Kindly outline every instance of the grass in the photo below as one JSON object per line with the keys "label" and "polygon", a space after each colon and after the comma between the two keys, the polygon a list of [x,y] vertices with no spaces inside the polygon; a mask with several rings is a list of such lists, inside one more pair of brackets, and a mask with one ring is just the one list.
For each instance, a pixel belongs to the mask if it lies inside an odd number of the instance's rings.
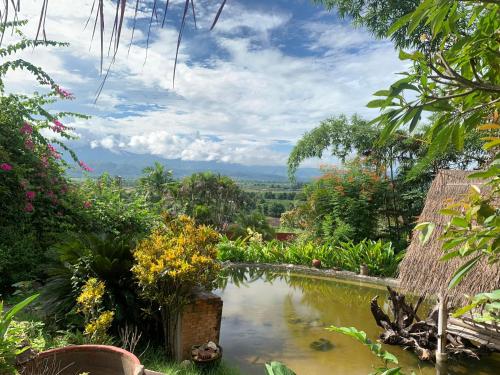
{"label": "grass", "polygon": [[161,372],[167,375],[242,375],[242,373],[236,368],[230,366],[222,360],[221,364],[217,368],[212,370],[203,372],[195,367],[194,365],[186,366],[167,360],[161,348],[154,348],[149,350],[140,358],[141,362],[145,367],[147,369]]}

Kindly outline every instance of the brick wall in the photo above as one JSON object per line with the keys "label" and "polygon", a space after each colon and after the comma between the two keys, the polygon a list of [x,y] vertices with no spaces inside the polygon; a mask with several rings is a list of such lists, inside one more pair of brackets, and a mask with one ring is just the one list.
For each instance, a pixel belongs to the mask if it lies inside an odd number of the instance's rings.
{"label": "brick wall", "polygon": [[177,330],[177,341],[176,360],[191,359],[191,346],[204,343],[208,341],[219,342],[221,320],[223,303],[221,298],[212,293],[200,292],[197,295],[193,303],[185,307],[179,319]]}

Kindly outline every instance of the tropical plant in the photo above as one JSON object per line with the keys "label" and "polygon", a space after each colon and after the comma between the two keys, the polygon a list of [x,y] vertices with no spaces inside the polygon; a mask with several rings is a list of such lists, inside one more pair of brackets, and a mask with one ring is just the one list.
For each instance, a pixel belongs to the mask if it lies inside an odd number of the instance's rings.
{"label": "tropical plant", "polygon": [[294,372],[283,364],[279,362],[275,361],[271,361],[273,362],[267,363],[265,364],[266,370],[267,375],[296,375],[295,372]]}
{"label": "tropical plant", "polygon": [[232,238],[245,238],[248,234],[248,229],[261,234],[264,240],[270,240],[274,238],[275,234],[274,229],[270,226],[268,221],[266,217],[262,214],[257,211],[255,211],[248,213],[242,212],[236,215],[235,223],[231,225],[226,229],[226,233]]}
{"label": "tropical plant", "polygon": [[361,265],[367,265],[370,275],[383,276],[396,276],[398,265],[404,256],[404,251],[396,254],[391,242],[364,240],[357,243],[351,241],[345,242],[341,242],[336,245],[331,257],[335,266],[347,270],[358,272]]}
{"label": "tropical plant", "polygon": [[143,299],[160,310],[162,319],[164,344],[167,354],[172,358],[176,342],[176,330],[178,314],[190,301],[197,288],[208,289],[215,287],[215,282],[220,265],[215,261],[216,255],[215,245],[219,238],[219,234],[205,225],[197,226],[194,220],[186,216],[175,218],[165,215],[164,227],[156,230],[148,237],[139,243],[134,252],[134,258],[135,262],[132,271],[139,286],[140,293]]}
{"label": "tropical plant", "polygon": [[170,170],[166,170],[164,166],[158,162],[155,162],[154,166],[143,168],[143,176],[138,180],[139,190],[145,197],[149,201],[153,203],[161,202],[166,196],[169,191],[170,186],[174,183],[173,172]]}
{"label": "tropical plant", "polygon": [[[144,324],[141,315],[142,304],[138,297],[131,269],[133,265],[133,250],[137,243],[137,239],[131,235],[117,235],[108,233],[102,234],[71,235],[66,240],[53,247],[54,257],[52,265],[48,268],[49,278],[42,292],[42,305],[47,315],[56,319],[62,319],[67,321],[75,317],[77,299],[87,281],[92,278],[100,279],[106,286],[106,292],[102,299],[102,308],[114,311],[116,324]],[[78,319],[73,319],[78,323]]]}
{"label": "tropical plant", "polygon": [[298,217],[292,220],[289,214],[285,215],[290,223],[297,222],[315,238],[319,238],[327,242],[333,242],[351,239],[355,241],[360,241],[365,238],[376,238],[381,235],[378,231],[380,218],[380,210],[383,204],[385,194],[388,190],[388,182],[377,173],[376,168],[365,165],[362,160],[356,160],[346,165],[344,169],[331,167],[333,168],[324,169],[324,173],[319,179],[304,187],[306,202],[300,202],[292,212]]}
{"label": "tropical plant", "polygon": [[[62,88],[41,68],[18,56],[22,52],[28,49],[43,47],[62,47],[67,44],[51,41],[35,41],[25,37],[21,30],[26,25],[26,21],[5,22],[5,18],[0,25],[0,35],[7,32],[11,34],[9,45],[0,48],[0,119],[0,212],[0,229],[1,273],[0,288],[5,289],[11,284],[21,280],[20,278],[41,276],[40,268],[33,264],[32,259],[37,259],[38,263],[43,263],[46,249],[57,240],[58,234],[75,227],[74,211],[69,198],[70,184],[64,173],[69,164],[66,160],[71,158],[85,170],[91,169],[84,162],[79,160],[73,151],[66,146],[65,141],[75,138],[70,127],[61,122],[68,117],[84,117],[76,113],[50,111],[47,107],[60,100],[68,100],[73,98],[72,94]],[[7,76],[17,70],[24,70],[33,76],[40,86],[40,91],[30,95],[14,93],[8,86]]]}
{"label": "tropical plant", "polygon": [[150,206],[144,197],[140,195],[136,195],[128,191],[123,187],[120,179],[111,177],[109,174],[105,173],[97,179],[86,179],[83,183],[79,185],[74,197],[75,205],[80,206],[80,222],[82,226],[81,231],[93,233],[111,233],[115,235],[129,235],[133,236],[146,234],[160,221],[160,217],[155,211],[150,209]]}
{"label": "tropical plant", "polygon": [[[432,124],[425,133],[425,139],[430,144],[426,156],[418,166],[424,168],[433,157],[450,144],[454,144],[460,151],[463,147],[465,135],[478,130],[481,124],[496,123],[495,116],[500,100],[500,77],[498,73],[498,51],[500,44],[496,34],[500,26],[500,6],[497,2],[424,0],[415,11],[406,15],[392,25],[388,33],[393,33],[403,27],[407,27],[407,32],[411,32],[419,26],[429,27],[429,32],[421,33],[418,50],[411,52],[400,51],[400,58],[412,62],[412,68],[407,72],[403,73],[404,77],[392,84],[388,90],[381,90],[374,94],[380,98],[367,103],[370,108],[381,108],[383,113],[372,122],[381,124],[384,128],[381,141],[387,140],[390,135],[400,127],[407,125],[410,132],[414,131],[424,111],[434,114]],[[491,139],[486,148],[491,149],[499,144],[498,139]],[[492,130],[484,129],[486,138]],[[436,40],[441,42],[436,46],[432,43]],[[467,25],[465,33],[462,25]]]}
{"label": "tropical plant", "polygon": [[196,173],[183,179],[174,191],[174,199],[180,207],[181,212],[195,219],[197,223],[201,224],[210,225],[218,230],[222,230],[235,219],[237,213],[245,210],[249,202],[249,197],[231,178],[208,172]]}
{"label": "tropical plant", "polygon": [[480,293],[470,298],[470,304],[460,308],[454,312],[453,317],[459,317],[464,315],[467,313],[473,313],[473,319],[478,322],[496,325],[500,324],[500,290],[499,289],[486,293]]}
{"label": "tropical plant", "polygon": [[38,294],[35,295],[31,296],[20,302],[7,311],[4,311],[3,301],[0,301],[0,372],[3,374],[15,374],[15,357],[30,347],[25,345],[26,346],[21,347],[21,341],[17,335],[9,335],[9,331],[13,323],[14,316],[38,298]]}

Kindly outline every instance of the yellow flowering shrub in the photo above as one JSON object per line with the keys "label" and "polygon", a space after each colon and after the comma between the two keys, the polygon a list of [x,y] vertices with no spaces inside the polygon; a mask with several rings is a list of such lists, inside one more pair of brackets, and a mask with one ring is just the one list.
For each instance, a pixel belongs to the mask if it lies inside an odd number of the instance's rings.
{"label": "yellow flowering shrub", "polygon": [[206,290],[212,289],[220,267],[216,259],[216,245],[220,235],[212,229],[204,225],[196,225],[193,219],[187,216],[182,216],[174,219],[165,215],[163,227],[155,231],[148,237],[139,243],[134,252],[135,263],[132,269],[133,274],[138,282],[142,296],[147,300],[159,306],[161,310],[164,327],[165,342],[167,347],[172,346],[173,332],[176,323],[175,318],[184,305],[189,302],[194,290],[198,288]]}
{"label": "yellow flowering shrub", "polygon": [[105,291],[105,283],[95,278],[89,278],[83,287],[80,294],[77,298],[77,311],[82,313],[84,315],[85,323],[85,328],[84,333],[87,337],[89,342],[101,344],[108,343],[109,339],[107,332],[113,321],[114,315],[114,311],[102,311],[102,304]]}

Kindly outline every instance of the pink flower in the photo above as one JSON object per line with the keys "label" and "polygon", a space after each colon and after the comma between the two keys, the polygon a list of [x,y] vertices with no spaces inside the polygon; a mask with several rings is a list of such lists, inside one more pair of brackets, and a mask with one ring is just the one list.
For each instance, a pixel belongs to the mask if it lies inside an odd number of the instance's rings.
{"label": "pink flower", "polygon": [[1,164],[0,165],[0,169],[4,171],[11,171],[13,169],[12,165],[11,165],[7,163],[3,163]]}
{"label": "pink flower", "polygon": [[89,201],[85,201],[83,204],[83,207],[87,209],[89,209],[92,205],[93,204]]}
{"label": "pink flower", "polygon": [[25,140],[24,144],[26,148],[27,149],[31,151],[33,151],[34,147],[35,147],[34,142],[30,139],[29,138]]}
{"label": "pink flower", "polygon": [[47,197],[51,198],[55,198],[55,196],[54,192],[50,190],[51,191],[49,191],[46,193]]}
{"label": "pink flower", "polygon": [[42,155],[40,159],[43,167],[46,168],[48,168],[49,164],[47,155]]}
{"label": "pink flower", "polygon": [[23,134],[32,134],[33,130],[32,126],[28,123],[26,121],[21,128],[20,131]]}
{"label": "pink flower", "polygon": [[60,153],[55,149],[55,147],[50,144],[48,144],[47,147],[49,151],[52,154],[50,155],[56,159],[60,159],[61,157]]}
{"label": "pink flower", "polygon": [[61,96],[64,98],[69,99],[73,99],[74,97],[72,93],[68,91],[63,89],[58,86],[57,88],[56,86],[56,92]]}
{"label": "pink flower", "polygon": [[36,196],[36,192],[32,191],[27,191],[26,193],[26,197],[29,201],[33,201],[34,200]]}
{"label": "pink flower", "polygon": [[65,130],[66,130],[66,128],[59,120],[55,119],[53,120],[54,126],[52,128],[53,131],[59,133],[60,133]]}
{"label": "pink flower", "polygon": [[79,161],[79,164],[81,168],[85,171],[91,172],[94,170],[84,162],[83,161]]}
{"label": "pink flower", "polygon": [[34,209],[34,207],[31,202],[27,202],[24,209],[25,212],[32,212]]}

